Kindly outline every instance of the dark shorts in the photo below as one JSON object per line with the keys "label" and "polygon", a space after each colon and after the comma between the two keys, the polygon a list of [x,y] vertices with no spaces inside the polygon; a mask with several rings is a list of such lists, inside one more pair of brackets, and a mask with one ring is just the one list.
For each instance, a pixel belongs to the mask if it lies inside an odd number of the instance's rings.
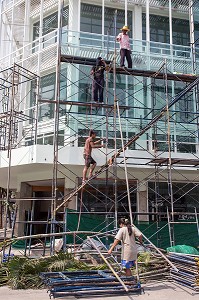
{"label": "dark shorts", "polygon": [[92,165],[96,163],[96,162],[90,155],[86,155],[84,154],[83,156],[85,160],[85,165],[86,167],[90,167],[90,165]]}

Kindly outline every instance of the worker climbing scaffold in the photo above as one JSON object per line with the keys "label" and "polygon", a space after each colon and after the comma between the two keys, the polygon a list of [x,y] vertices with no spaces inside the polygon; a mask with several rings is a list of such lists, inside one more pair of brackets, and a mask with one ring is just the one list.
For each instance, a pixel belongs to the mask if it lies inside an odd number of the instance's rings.
{"label": "worker climbing scaffold", "polygon": [[85,183],[87,179],[86,176],[87,176],[87,172],[90,166],[89,177],[90,178],[91,178],[93,174],[93,172],[96,166],[96,162],[92,157],[91,155],[93,147],[94,148],[103,148],[106,146],[103,144],[101,144],[102,139],[95,141],[96,135],[95,131],[91,130],[90,131],[89,136],[86,140],[84,148],[84,152],[83,156],[85,160],[85,165],[83,171],[83,178],[82,183]]}

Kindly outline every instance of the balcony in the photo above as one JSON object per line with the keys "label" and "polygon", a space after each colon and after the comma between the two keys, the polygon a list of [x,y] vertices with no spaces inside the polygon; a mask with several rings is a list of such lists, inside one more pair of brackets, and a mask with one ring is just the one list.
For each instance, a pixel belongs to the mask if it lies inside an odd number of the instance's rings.
{"label": "balcony", "polygon": [[[165,60],[167,61],[167,71],[172,72],[190,74],[192,73],[192,56],[191,47],[166,44],[155,42],[150,42],[139,40],[131,40],[133,67],[135,69],[157,71]],[[99,56],[112,60],[114,55],[114,49],[116,46],[117,56],[116,60],[119,65],[119,44],[115,42],[115,38],[111,36],[81,32],[70,31],[66,29],[62,29],[61,44],[61,50],[62,54],[78,56],[89,58],[96,58]],[[57,58],[58,36],[58,31],[57,29],[18,49],[12,53],[12,58],[13,62],[22,63],[27,68],[35,72],[39,71],[44,72],[56,65]],[[10,54],[1,60],[1,66],[4,68],[8,67],[10,62]],[[199,64],[197,64],[197,75],[199,72]],[[198,54],[195,60],[199,60]],[[195,52],[199,53],[198,47]]]}

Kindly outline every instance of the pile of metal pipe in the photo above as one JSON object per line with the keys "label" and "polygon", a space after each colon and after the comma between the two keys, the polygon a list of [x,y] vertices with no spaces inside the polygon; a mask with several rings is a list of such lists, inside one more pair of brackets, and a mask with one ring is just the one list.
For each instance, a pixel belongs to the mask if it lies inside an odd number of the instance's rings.
{"label": "pile of metal pipe", "polygon": [[124,283],[127,288],[127,292],[121,284],[117,279],[110,271],[93,270],[91,271],[62,272],[53,272],[41,273],[40,276],[43,281],[48,289],[50,298],[52,297],[54,298],[70,296],[78,296],[105,295],[110,295],[114,294],[117,295],[128,293],[134,293],[141,294],[142,290],[140,283],[136,282],[136,278],[132,276],[133,277],[121,277],[121,279]]}
{"label": "pile of metal pipe", "polygon": [[173,262],[178,269],[178,272],[173,269],[171,269],[170,274],[173,281],[177,283],[193,290],[197,292],[199,292],[199,255],[191,255],[187,254],[175,253],[172,252],[168,254],[168,258]]}

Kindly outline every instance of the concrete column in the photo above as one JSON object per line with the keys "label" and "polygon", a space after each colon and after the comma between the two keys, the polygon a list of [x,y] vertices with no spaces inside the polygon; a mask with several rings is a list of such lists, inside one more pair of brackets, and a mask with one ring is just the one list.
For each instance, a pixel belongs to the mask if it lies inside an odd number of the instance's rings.
{"label": "concrete column", "polygon": [[[75,210],[77,209],[77,203],[76,198],[78,197],[74,196],[73,196],[68,204],[66,204],[65,208],[67,208]],[[70,195],[68,194],[72,193],[73,189],[65,188],[65,195]]]}
{"label": "concrete column", "polygon": [[[137,199],[137,211],[141,213],[147,213],[148,211],[148,185],[147,183],[143,185],[142,184],[140,181],[141,186],[140,187],[138,182]],[[149,222],[149,216],[147,215],[139,215],[138,217],[138,221],[141,222]]]}
{"label": "concrete column", "polygon": [[68,41],[69,45],[71,43],[73,46],[74,48],[74,45],[78,45],[76,49],[73,49],[74,55],[78,55],[78,50],[80,39],[79,33],[80,29],[80,9],[81,5],[80,4],[80,0],[69,0],[69,11],[68,30]]}
{"label": "concrete column", "polygon": [[[20,221],[25,221],[25,211],[27,211],[31,209],[31,200],[20,200],[16,200],[16,204],[18,205],[18,211],[16,221],[15,234],[18,236],[23,236],[24,234],[24,223],[16,223]],[[26,183],[24,182],[21,183],[21,184],[19,196],[21,199],[23,198],[27,198],[32,197],[32,187]]]}
{"label": "concrete column", "polygon": [[[77,56],[81,55],[79,47],[80,41],[80,33],[79,35],[80,27],[80,10],[81,4],[80,0],[69,0],[69,11],[68,32],[68,42],[69,48],[71,44],[71,55]],[[79,72],[78,67],[73,66],[72,64],[68,64],[67,67],[67,100],[70,101],[79,101],[78,97],[79,93],[78,92],[78,88]],[[76,133],[78,130],[78,126],[77,122],[74,122],[70,135],[74,134],[74,130]],[[73,106],[73,108],[74,112],[78,112],[78,107]],[[71,109],[71,105],[67,105],[66,110]]]}
{"label": "concrete column", "polygon": [[133,39],[136,40],[142,40],[142,7],[143,6],[135,5],[133,12]]}
{"label": "concrete column", "polygon": [[148,41],[149,43],[150,39],[150,5],[149,0],[146,0],[146,41]]}
{"label": "concrete column", "polygon": [[[0,35],[1,39],[0,37],[1,43],[1,45],[5,44],[3,42],[4,38],[3,40],[3,34],[5,31],[6,30],[2,30],[3,26],[3,20],[2,16],[3,6],[3,1],[1,1],[0,6]],[[0,55],[1,55],[0,57],[3,57],[2,52],[2,48],[4,47],[1,47],[0,50]]]}
{"label": "concrete column", "polygon": [[[64,194],[67,198],[67,194],[69,197],[69,195],[73,190],[75,188],[75,184],[76,178],[73,174],[70,174],[69,178],[65,178],[65,187]],[[68,202],[65,206],[65,208],[67,208],[75,210],[77,209],[77,196],[73,196],[70,201],[71,202]],[[69,179],[70,177],[71,179],[71,180]]]}
{"label": "concrete column", "polygon": [[69,0],[69,20],[68,25],[69,29],[75,31],[79,31],[80,29],[80,11],[81,1],[79,0]]}
{"label": "concrete column", "polygon": [[141,55],[140,55],[142,52],[143,51],[142,46],[142,7],[138,5],[135,5],[133,12],[133,29],[132,27],[133,33],[133,39],[132,52],[133,68],[142,69],[143,69],[143,59]]}
{"label": "concrete column", "polygon": [[[142,55],[143,50],[142,39],[142,6],[138,5],[135,5],[133,12],[133,37],[132,54],[133,68],[135,69],[139,69],[141,70],[146,68],[145,63],[145,56]],[[134,92],[136,96],[137,102],[135,99],[134,105],[137,106],[137,105],[144,108],[145,107],[143,91],[143,83],[140,82],[140,78],[138,77],[134,77]],[[134,111],[134,117],[140,118],[140,116],[144,117],[144,110],[139,109]],[[146,145],[146,144],[144,140],[143,142],[143,137],[142,139],[140,139],[138,144],[142,144],[141,145],[140,148],[144,147],[145,149]],[[139,149],[139,145],[135,146]]]}
{"label": "concrete column", "polygon": [[[1,7],[0,28],[0,41],[1,45],[0,49],[1,65],[1,69],[8,67],[10,57],[8,56],[10,53],[10,42],[7,42],[11,40],[11,35],[10,30],[11,32],[10,26],[8,26],[9,22],[7,18],[7,16],[3,11],[3,9],[4,1],[1,1]],[[5,59],[3,61],[2,58],[4,58]],[[4,57],[6,56],[6,60]]]}

